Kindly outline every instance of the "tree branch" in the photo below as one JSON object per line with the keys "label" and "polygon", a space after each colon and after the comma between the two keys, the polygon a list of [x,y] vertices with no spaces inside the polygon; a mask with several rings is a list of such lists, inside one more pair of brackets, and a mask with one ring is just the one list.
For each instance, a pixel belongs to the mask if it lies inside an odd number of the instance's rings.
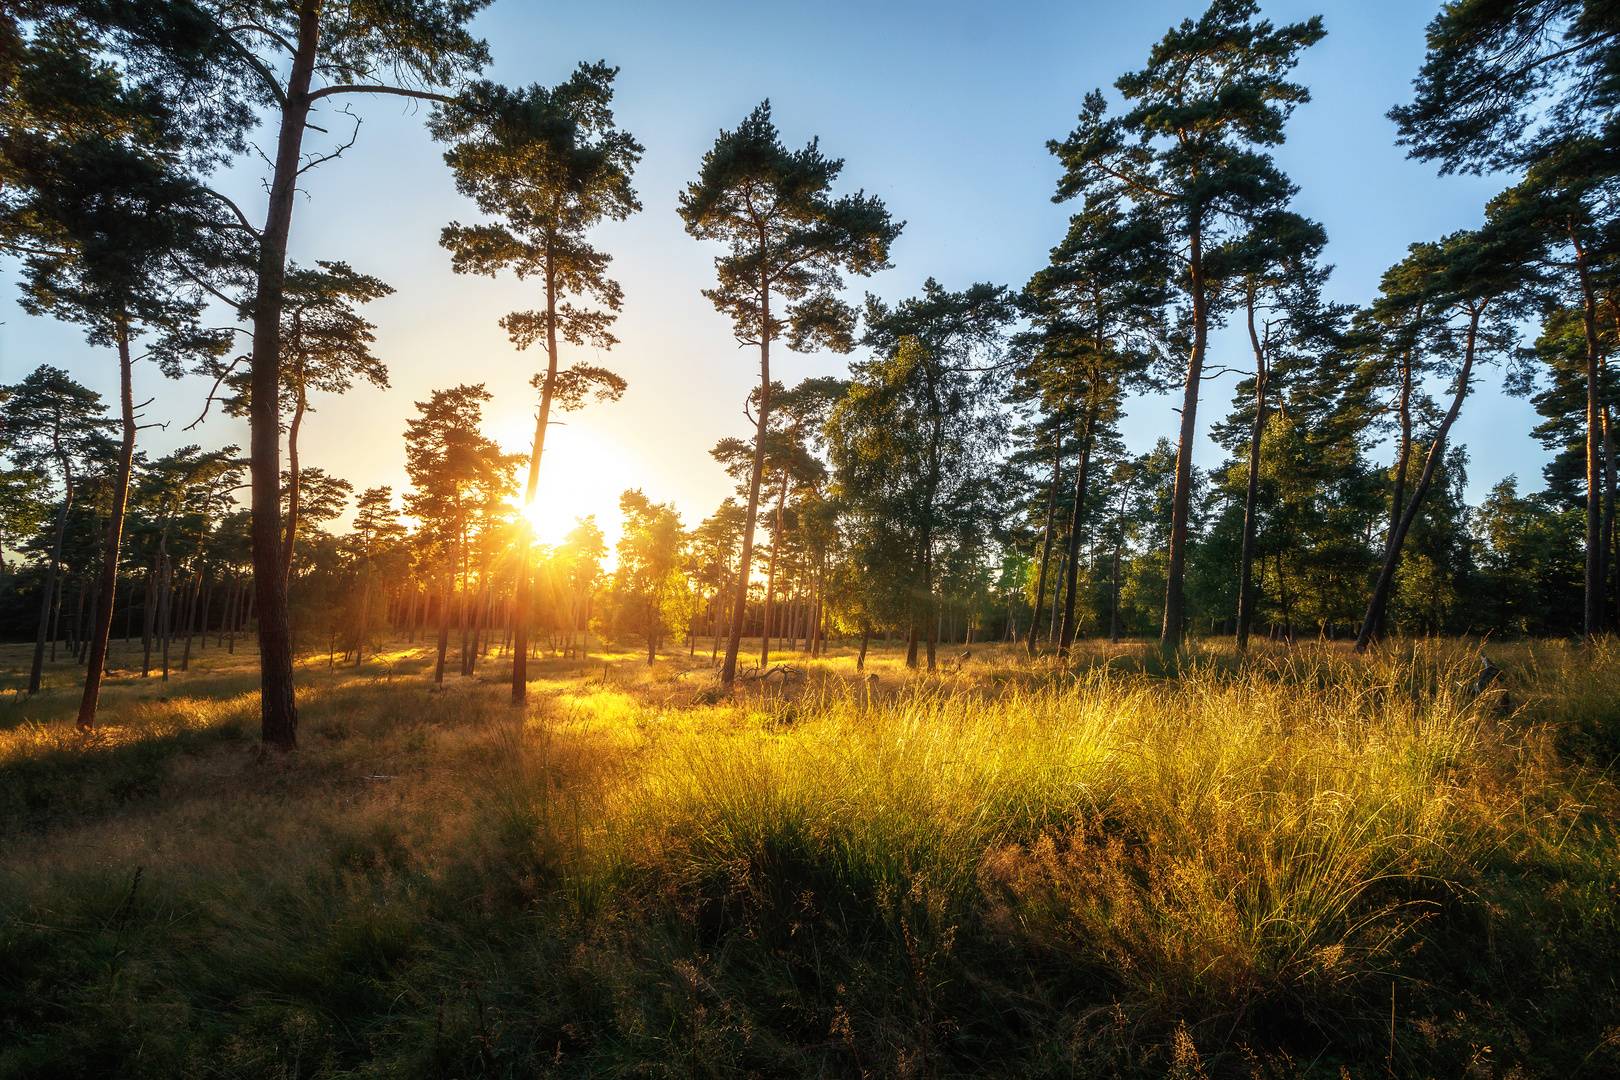
{"label": "tree branch", "polygon": [[237,310],[241,310],[241,304],[220,292],[183,264],[172,252],[169,257],[173,265],[200,287],[224,303]]}
{"label": "tree branch", "polygon": [[449,96],[435,93],[385,85],[355,84],[340,84],[323,88],[310,94],[307,99],[311,103],[325,97],[343,93],[378,93],[432,101],[448,104],[453,103],[455,99]]}
{"label": "tree branch", "polygon": [[241,209],[229,198],[223,194],[209,187],[203,187],[199,189],[220,201],[233,212],[243,228],[257,239],[263,239],[260,231],[252,226],[249,220]]}

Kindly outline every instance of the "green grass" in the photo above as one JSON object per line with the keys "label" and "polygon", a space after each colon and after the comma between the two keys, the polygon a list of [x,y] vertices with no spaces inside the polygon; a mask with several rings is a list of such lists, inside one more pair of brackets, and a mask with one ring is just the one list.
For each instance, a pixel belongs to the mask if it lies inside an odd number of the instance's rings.
{"label": "green grass", "polygon": [[[56,666],[50,694],[0,697],[0,1076],[997,1076],[1602,1076],[1620,1070],[1620,886],[1613,765],[1620,746],[1620,648],[1552,643],[1491,648],[1507,688],[1474,699],[1464,688],[1478,655],[1462,642],[1414,642],[1362,660],[1328,644],[1261,649],[1245,663],[1217,642],[1168,658],[1146,645],[1089,646],[1070,668],[984,645],[958,670],[918,676],[879,648],[861,679],[847,651],[809,664],[804,684],[716,695],[708,666],[672,653],[650,669],[633,655],[538,664],[527,711],[512,709],[497,662],[434,691],[424,653],[402,646],[361,670],[300,666],[301,750],[260,754],[249,648],[230,658],[212,647],[168,683],[119,677],[104,695],[106,725],[87,740],[72,733],[71,663]],[[22,668],[24,649],[4,647],[0,667]]]}

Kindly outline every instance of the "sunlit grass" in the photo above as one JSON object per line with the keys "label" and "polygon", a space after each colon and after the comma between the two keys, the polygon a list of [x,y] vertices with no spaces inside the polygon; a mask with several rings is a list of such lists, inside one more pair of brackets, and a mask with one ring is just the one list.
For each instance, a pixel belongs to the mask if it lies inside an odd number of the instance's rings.
{"label": "sunlit grass", "polygon": [[1070,664],[986,644],[932,674],[905,669],[901,649],[874,649],[859,673],[851,649],[772,657],[806,672],[719,694],[706,653],[536,662],[526,710],[513,710],[497,658],[434,690],[427,648],[397,646],[358,668],[300,663],[301,750],[290,757],[259,752],[251,651],[195,653],[189,674],[110,680],[101,729],[86,739],[71,729],[75,694],[5,695],[0,711],[0,961],[11,1043],[0,1051],[0,1075],[23,1074],[64,1053],[81,1075],[133,1052],[131,1024],[181,1009],[178,1035],[146,1044],[153,1076],[190,1059],[249,1076],[381,1067],[401,1075],[528,1074],[544,1059],[561,1071],[701,1073],[698,1062],[830,1072],[1140,1072],[1292,1060],[1308,1045],[1324,1061],[1423,1072],[1490,1063],[1613,1063],[1600,1006],[1573,1021],[1558,988],[1616,953],[1616,799],[1610,775],[1620,740],[1620,656],[1613,644],[1492,647],[1504,684],[1475,695],[1477,645],[1419,641],[1359,659],[1339,645],[1261,646],[1245,661],[1219,641],[1168,658],[1151,645],[1084,644]]}

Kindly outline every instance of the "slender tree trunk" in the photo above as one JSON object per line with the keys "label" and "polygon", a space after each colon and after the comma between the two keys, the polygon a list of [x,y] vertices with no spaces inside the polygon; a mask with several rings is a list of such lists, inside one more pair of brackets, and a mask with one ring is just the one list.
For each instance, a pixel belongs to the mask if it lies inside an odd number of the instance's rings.
{"label": "slender tree trunk", "polygon": [[1237,644],[1239,652],[1246,651],[1253,617],[1254,601],[1252,582],[1253,553],[1257,526],[1261,444],[1264,431],[1267,384],[1269,379],[1268,357],[1255,327],[1255,287],[1251,282],[1246,299],[1247,327],[1256,362],[1255,411],[1251,432],[1242,540],[1241,544]]}
{"label": "slender tree trunk", "polygon": [[263,744],[284,751],[297,748],[297,726],[286,574],[281,540],[279,395],[281,370],[280,334],[287,249],[298,175],[302,167],[301,144],[310,106],[309,89],[318,51],[320,24],[318,0],[298,0],[298,28],[281,115],[265,225],[260,238],[256,293],[251,311],[253,323],[249,400],[252,539],[254,574],[254,603],[258,610],[261,681],[261,735]]}
{"label": "slender tree trunk", "polygon": [[1073,519],[1067,550],[1068,580],[1065,595],[1063,624],[1059,650],[1061,656],[1068,657],[1077,629],[1075,610],[1080,575],[1079,560],[1081,531],[1084,524],[1084,510],[1089,484],[1089,469],[1097,415],[1097,406],[1094,402],[1088,414],[1082,437],[1080,459],[1076,480]]}
{"label": "slender tree trunk", "polygon": [[[1382,623],[1404,540],[1421,507],[1424,498],[1443,455],[1446,438],[1469,391],[1469,384],[1482,308],[1476,307],[1472,312],[1466,339],[1464,363],[1458,377],[1457,389],[1450,407],[1444,417],[1428,453],[1423,471],[1400,522],[1391,538],[1355,647],[1356,652],[1364,652],[1373,639],[1376,627]],[[1291,626],[1291,619],[1285,611],[1285,617]]]}
{"label": "slender tree trunk", "polygon": [[[1389,523],[1386,538],[1386,558],[1399,526],[1405,503],[1405,494],[1413,443],[1411,402],[1415,381],[1413,366],[1414,345],[1409,345],[1402,353],[1401,369],[1402,381],[1397,404],[1398,421],[1400,426],[1400,443],[1393,476]],[[1375,638],[1382,638],[1386,634],[1387,607],[1379,611],[1374,633]],[[1422,307],[1413,316],[1414,322],[1422,318]]]}
{"label": "slender tree trunk", "polygon": [[157,627],[157,608],[159,560],[155,553],[153,562],[147,573],[147,585],[143,610],[143,655],[142,678],[150,677],[151,659]]}
{"label": "slender tree trunk", "polygon": [[132,393],[132,363],[127,326],[119,326],[117,336],[120,376],[121,438],[118,464],[105,539],[102,572],[103,589],[98,603],[84,687],[77,719],[78,728],[88,730],[94,725],[99,701],[99,692],[105,671],[119,556],[131,474],[137,427]]}
{"label": "slender tree trunk", "polygon": [[285,589],[290,589],[290,576],[301,509],[301,471],[298,447],[298,441],[307,402],[304,389],[300,381],[294,414],[288,426],[287,441],[288,480],[287,489],[287,511],[281,547],[281,571]]}
{"label": "slender tree trunk", "polygon": [[185,620],[186,632],[180,667],[181,672],[189,671],[189,658],[192,647],[194,631],[201,588],[201,570],[197,569],[193,572],[186,602]]}
{"label": "slender tree trunk", "polygon": [[357,669],[363,662],[363,657],[368,604],[371,581],[371,564],[368,556],[362,590],[362,598],[359,616],[359,623],[355,665]]}
{"label": "slender tree trunk", "polygon": [[721,674],[721,685],[728,690],[734,685],[741,641],[759,500],[759,493],[763,472],[766,435],[770,404],[769,348],[771,337],[769,306],[769,279],[761,272],[760,346],[761,390],[755,444],[738,577],[736,587],[731,630]]}
{"label": "slender tree trunk", "polygon": [[[785,500],[788,484],[788,473],[784,467],[776,515],[776,527],[773,531],[769,558],[762,620],[763,628],[760,666],[762,671],[768,667],[771,641],[772,620],[778,553],[784,526]],[[760,432],[765,431],[762,417]]]}
{"label": "slender tree trunk", "polygon": [[1113,553],[1111,581],[1110,643],[1118,643],[1120,636],[1120,588],[1121,551],[1123,544],[1123,528],[1117,535]]}
{"label": "slender tree trunk", "polygon": [[441,584],[441,600],[437,639],[437,655],[434,678],[436,685],[442,687],[449,639],[449,615],[454,567],[453,562],[446,567],[444,579]]}
{"label": "slender tree trunk", "polygon": [[861,627],[861,640],[856,667],[857,672],[863,671],[871,632],[869,621],[863,616],[860,623]]}
{"label": "slender tree trunk", "polygon": [[930,529],[926,533],[924,553],[924,581],[923,598],[925,627],[927,631],[927,670],[931,673],[935,671],[937,662],[936,649],[939,628],[937,614],[937,605],[934,594],[933,555]]}
{"label": "slender tree trunk", "polygon": [[160,561],[159,590],[159,631],[161,650],[162,681],[169,681],[173,576],[172,563],[166,551],[166,546],[160,543],[159,555]]}
{"label": "slender tree trunk", "polygon": [[1605,482],[1602,541],[1605,562],[1604,579],[1606,583],[1614,576],[1615,566],[1616,462],[1611,427],[1610,406],[1604,404],[1601,413]]}
{"label": "slender tree trunk", "polygon": [[1057,438],[1054,448],[1053,468],[1046,511],[1040,565],[1037,582],[1037,589],[1028,640],[1028,654],[1034,657],[1036,650],[1036,641],[1045,599],[1045,587],[1052,544],[1057,490],[1061,472],[1061,438]]}
{"label": "slender tree trunk", "polygon": [[51,626],[49,634],[50,640],[50,652],[49,661],[54,664],[57,658],[57,646],[63,631],[61,616],[62,598],[67,585],[65,575],[58,575],[56,586],[54,594],[51,598],[52,608]]}
{"label": "slender tree trunk", "polygon": [[1197,433],[1196,416],[1200,383],[1207,344],[1209,319],[1202,256],[1201,223],[1195,220],[1190,235],[1189,271],[1192,303],[1193,339],[1188,365],[1177,454],[1167,569],[1166,597],[1161,642],[1164,648],[1180,648],[1185,632],[1184,581],[1192,480],[1192,458]]}
{"label": "slender tree trunk", "polygon": [[1590,640],[1604,632],[1606,588],[1602,526],[1603,461],[1599,363],[1600,349],[1597,330],[1596,300],[1584,249],[1572,234],[1577,256],[1577,271],[1583,297],[1583,322],[1586,340],[1585,374],[1587,387],[1586,404],[1586,539],[1584,617],[1584,636]]}
{"label": "slender tree trunk", "polygon": [[64,455],[64,497],[57,516],[42,597],[39,623],[27,692],[31,695],[40,691],[42,679],[42,671],[59,575],[60,561],[66,522],[73,498],[73,479],[70,464]]}
{"label": "slender tree trunk", "polygon": [[558,350],[556,334],[556,302],[557,294],[554,271],[548,258],[546,277],[547,305],[547,343],[548,369],[542,386],[541,403],[537,416],[524,499],[524,518],[520,534],[515,599],[516,606],[512,682],[512,700],[515,705],[526,701],[528,641],[530,612],[530,551],[532,532],[528,511],[536,499],[538,479],[558,370]]}

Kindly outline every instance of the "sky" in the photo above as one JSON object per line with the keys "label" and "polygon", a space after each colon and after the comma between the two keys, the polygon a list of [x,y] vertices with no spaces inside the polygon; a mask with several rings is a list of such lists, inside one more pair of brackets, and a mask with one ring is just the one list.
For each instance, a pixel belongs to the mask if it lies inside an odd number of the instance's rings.
{"label": "sky", "polygon": [[[593,233],[626,297],[612,352],[564,348],[563,365],[582,359],[615,369],[630,383],[623,400],[570,413],[548,436],[537,520],[542,540],[558,542],[579,515],[593,514],[613,538],[620,492],[635,486],[657,501],[675,501],[689,526],[711,514],[733,485],[707,452],[719,438],[751,434],[741,407],[758,376],[757,351],[738,348],[726,320],[703,297],[718,248],[686,236],[675,203],[713,141],[765,98],[789,147],[818,138],[823,151],[846,162],[837,190],[874,193],[906,227],[892,250],[892,268],[850,283],[850,299],[870,291],[893,303],[916,293],[930,276],[953,290],[980,281],[1019,287],[1044,264],[1076,207],[1050,201],[1061,170],[1045,144],[1072,131],[1084,95],[1134,70],[1170,26],[1203,11],[1199,0],[938,2],[672,3],[667,0],[588,0],[570,5],[496,0],[473,27],[492,47],[487,77],[510,85],[562,82],[581,60],[618,65],[615,118],[647,148],[634,180],[644,211]],[[437,237],[445,223],[479,221],[425,131],[426,107],[389,98],[348,98],[361,124],[354,147],[305,176],[289,244],[293,260],[338,259],[390,283],[397,292],[366,307],[392,386],[317,399],[300,442],[300,458],[355,485],[406,487],[402,434],[415,402],[456,383],[483,383],[492,394],[485,430],[512,452],[528,451],[536,400],[527,380],[545,365],[542,352],[517,352],[496,323],[506,312],[544,305],[533,282],[455,275]],[[1408,98],[1435,3],[1394,0],[1272,0],[1261,7],[1275,24],[1323,15],[1328,36],[1305,54],[1295,74],[1313,95],[1295,114],[1275,158],[1300,188],[1296,208],[1328,229],[1329,299],[1365,304],[1409,244],[1477,225],[1503,178],[1439,177],[1433,166],[1406,159],[1385,112]],[[1527,402],[1505,396],[1498,371],[1488,372],[1453,430],[1470,453],[1468,497],[1476,502],[1507,473],[1536,490],[1546,455],[1527,433],[1538,420]],[[116,359],[70,326],[28,316],[15,303],[15,267],[0,266],[0,381],[13,382],[49,362],[116,402]],[[186,444],[247,444],[245,423],[215,414],[193,430],[209,385],[195,377],[171,382],[146,362],[136,367],[136,400],[151,399],[139,445],[154,457]],[[1122,429],[1135,452],[1177,429],[1179,395],[1134,399]],[[260,223],[264,213],[264,167],[255,154],[213,181]],[[773,350],[773,375],[785,383],[846,371],[849,357]],[[1229,409],[1235,375],[1206,381],[1199,414],[1203,432]],[[1250,364],[1243,337],[1217,335],[1210,364]],[[329,98],[315,122],[344,137],[352,123]],[[1194,460],[1211,467],[1223,456],[1204,434]],[[274,128],[257,133],[268,152]]]}

